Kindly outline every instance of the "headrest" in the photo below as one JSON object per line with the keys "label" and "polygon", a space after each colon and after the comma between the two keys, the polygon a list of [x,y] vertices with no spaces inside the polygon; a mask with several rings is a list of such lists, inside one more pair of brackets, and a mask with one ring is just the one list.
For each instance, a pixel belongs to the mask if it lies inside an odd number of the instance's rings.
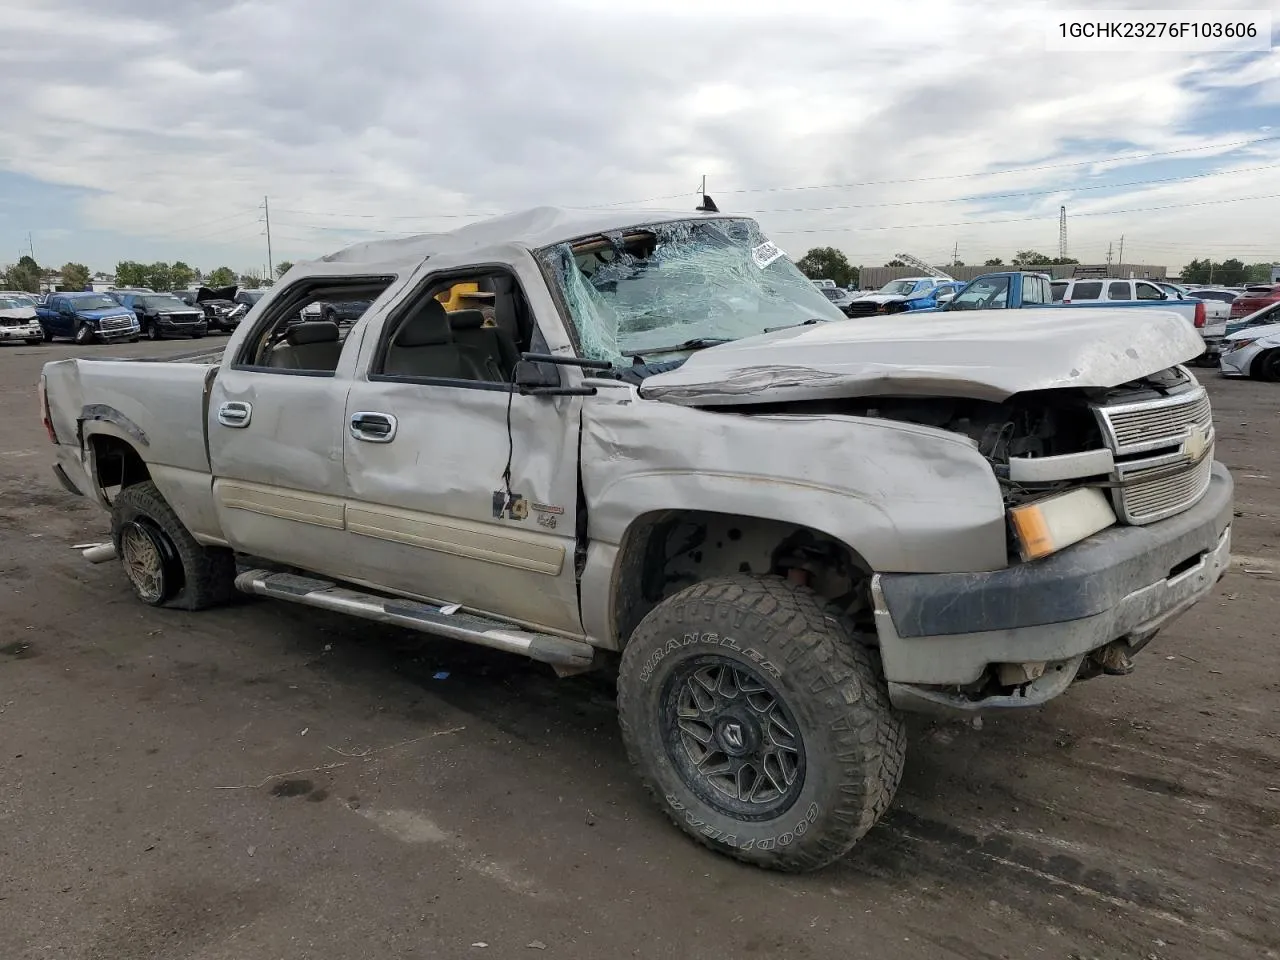
{"label": "headrest", "polygon": [[449,318],[442,304],[433,297],[427,297],[401,328],[395,339],[395,345],[401,347],[415,347],[446,344],[452,342],[452,335]]}
{"label": "headrest", "polygon": [[482,328],[486,320],[484,311],[473,309],[455,311],[449,314],[450,325],[454,331],[463,331]]}
{"label": "headrest", "polygon": [[332,321],[302,321],[291,326],[286,336],[287,342],[293,346],[298,346],[315,343],[334,342],[339,339],[339,329],[338,324]]}

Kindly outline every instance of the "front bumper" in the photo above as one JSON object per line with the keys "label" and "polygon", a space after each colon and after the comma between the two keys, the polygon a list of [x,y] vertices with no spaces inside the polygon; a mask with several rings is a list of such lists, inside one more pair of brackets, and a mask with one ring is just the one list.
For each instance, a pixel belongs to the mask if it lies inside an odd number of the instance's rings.
{"label": "front bumper", "polygon": [[[872,589],[880,650],[891,698],[902,709],[953,714],[1041,704],[1062,692],[1074,679],[1085,657],[1119,639],[1135,652],[1162,627],[1207,595],[1229,566],[1233,484],[1227,469],[1215,462],[1208,491],[1193,507],[1168,519],[1143,526],[1114,526],[1048,558],[989,572],[968,574],[881,574],[874,577]],[[1005,693],[973,694],[1000,664],[1045,663],[1042,677]]]}
{"label": "front bumper", "polygon": [[135,322],[132,326],[115,329],[104,330],[99,327],[95,326],[94,330],[94,334],[97,339],[104,342],[111,342],[120,340],[135,339],[139,337],[140,333],[140,326]]}
{"label": "front bumper", "polygon": [[[1253,361],[1262,348],[1251,345],[1242,349],[1236,350],[1227,350],[1219,354],[1219,364],[1220,372],[1228,376],[1249,376]],[[1223,344],[1228,347],[1231,344]]]}
{"label": "front bumper", "polygon": [[193,334],[203,335],[207,332],[208,326],[207,321],[202,319],[194,322],[180,322],[167,318],[161,318],[152,321],[162,333],[189,336]]}
{"label": "front bumper", "polygon": [[43,340],[43,329],[37,322],[28,325],[16,326],[0,326],[0,341],[9,340],[26,340],[39,338]]}

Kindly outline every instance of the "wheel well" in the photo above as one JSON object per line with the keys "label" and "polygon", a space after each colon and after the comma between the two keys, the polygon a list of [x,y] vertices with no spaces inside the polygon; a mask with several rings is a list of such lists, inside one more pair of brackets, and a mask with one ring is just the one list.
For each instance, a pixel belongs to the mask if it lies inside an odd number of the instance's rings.
{"label": "wheel well", "polygon": [[133,446],[123,439],[108,435],[98,435],[90,438],[90,450],[98,483],[105,492],[113,492],[149,480],[150,476],[146,463]]}
{"label": "wheel well", "polygon": [[1252,361],[1250,367],[1250,376],[1254,378],[1261,378],[1265,370],[1265,366],[1272,356],[1280,352],[1280,348],[1271,348],[1262,351]]}
{"label": "wheel well", "polygon": [[821,531],[788,522],[704,511],[663,511],[644,515],[633,522],[623,540],[613,584],[613,619],[620,643],[624,645],[641,620],[664,599],[691,585],[711,578],[743,573],[784,575],[794,582],[804,584],[845,611],[857,624],[871,627],[870,567],[854,549]]}

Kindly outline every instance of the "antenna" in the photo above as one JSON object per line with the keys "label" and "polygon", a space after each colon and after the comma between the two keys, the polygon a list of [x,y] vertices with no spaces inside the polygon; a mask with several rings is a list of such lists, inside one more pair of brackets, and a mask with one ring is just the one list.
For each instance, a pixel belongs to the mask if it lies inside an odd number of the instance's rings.
{"label": "antenna", "polygon": [[955,279],[945,272],[920,259],[909,254],[899,253],[894,256],[907,265],[926,273],[931,276],[949,279]]}
{"label": "antenna", "polygon": [[1065,205],[1060,206],[1059,229],[1059,259],[1064,260],[1068,258],[1068,241],[1066,211]]}

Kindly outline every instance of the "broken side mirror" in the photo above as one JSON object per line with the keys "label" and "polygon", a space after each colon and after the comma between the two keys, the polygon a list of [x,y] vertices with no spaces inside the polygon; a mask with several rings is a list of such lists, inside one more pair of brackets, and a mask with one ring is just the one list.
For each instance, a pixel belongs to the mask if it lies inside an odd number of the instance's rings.
{"label": "broken side mirror", "polygon": [[564,387],[559,385],[559,377],[555,370],[547,367],[569,366],[587,370],[611,370],[613,365],[609,362],[554,355],[525,352],[521,354],[520,361],[516,366],[513,381],[515,387],[522,395],[545,396],[594,396],[597,391],[595,387]]}

